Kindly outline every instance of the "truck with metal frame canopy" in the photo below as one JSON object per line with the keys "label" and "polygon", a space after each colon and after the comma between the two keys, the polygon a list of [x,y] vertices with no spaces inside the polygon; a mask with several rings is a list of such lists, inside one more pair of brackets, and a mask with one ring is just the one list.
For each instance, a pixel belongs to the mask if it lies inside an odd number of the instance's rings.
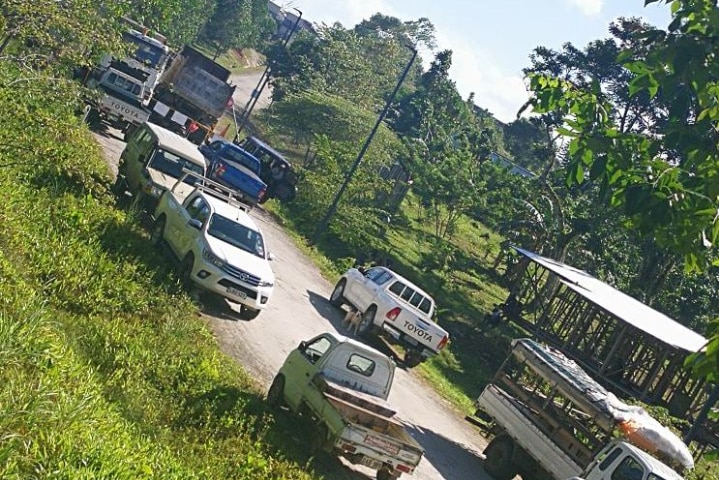
{"label": "truck with metal frame canopy", "polygon": [[[688,450],[674,434],[650,417],[639,407],[624,404],[591,378],[573,361],[557,350],[528,339],[513,339],[511,353],[476,401],[477,415],[494,437],[484,451],[484,468],[496,480],[510,480],[519,474],[526,480],[565,480],[569,479],[604,480],[682,480],[682,476],[665,462],[669,462],[681,469],[694,467]],[[624,426],[634,425],[636,435],[616,436],[617,432],[625,432]],[[653,430],[647,433],[637,423],[652,426]]]}
{"label": "truck with metal frame canopy", "polygon": [[324,450],[343,457],[352,463],[363,465],[377,471],[377,480],[395,480],[403,473],[412,474],[424,454],[424,449],[407,431],[395,411],[387,402],[394,377],[395,363],[387,356],[373,348],[348,338],[328,332],[302,342],[287,357],[268,390],[267,402],[276,407],[284,404],[312,425],[311,446],[313,450]]}

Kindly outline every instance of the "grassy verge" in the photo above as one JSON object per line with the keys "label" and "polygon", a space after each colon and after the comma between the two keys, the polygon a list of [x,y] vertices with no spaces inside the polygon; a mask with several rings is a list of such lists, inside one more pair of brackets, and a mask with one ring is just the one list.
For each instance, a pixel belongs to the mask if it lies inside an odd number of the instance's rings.
{"label": "grassy verge", "polygon": [[28,85],[11,81],[19,74],[0,62],[0,104],[6,115],[0,137],[0,222],[0,383],[0,478],[107,478],[122,479],[179,478],[316,479],[309,452],[301,443],[301,428],[291,416],[277,422],[275,413],[266,409],[262,391],[240,366],[220,352],[211,333],[197,315],[197,309],[181,287],[169,262],[159,252],[147,248],[148,239],[131,212],[117,211],[107,189],[110,182],[106,166],[91,135],[72,114],[76,92],[55,80]]}

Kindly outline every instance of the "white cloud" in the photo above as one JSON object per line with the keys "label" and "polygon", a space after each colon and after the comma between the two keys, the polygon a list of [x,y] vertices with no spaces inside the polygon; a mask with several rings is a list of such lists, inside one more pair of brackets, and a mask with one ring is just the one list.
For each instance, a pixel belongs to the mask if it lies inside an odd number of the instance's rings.
{"label": "white cloud", "polygon": [[381,12],[386,15],[393,16],[398,16],[395,9],[385,0],[350,0],[338,1],[316,0],[291,0],[283,2],[276,2],[288,8],[294,7],[304,12],[302,16],[312,22],[319,23],[325,23],[329,25],[339,21],[344,27],[350,29],[363,20],[367,19],[376,13]]}
{"label": "white cloud", "polygon": [[597,15],[601,12],[603,5],[603,0],[567,0],[570,4],[577,8],[584,14],[588,16],[593,16]]}
{"label": "white cloud", "polygon": [[511,72],[503,71],[492,55],[479,47],[456,41],[452,44],[440,34],[438,40],[441,49],[449,48],[453,51],[452,64],[450,71],[450,77],[456,82],[458,90],[465,100],[470,93],[474,92],[474,102],[479,106],[486,109],[502,122],[510,122],[514,120],[520,107],[527,101],[528,95],[521,72]]}

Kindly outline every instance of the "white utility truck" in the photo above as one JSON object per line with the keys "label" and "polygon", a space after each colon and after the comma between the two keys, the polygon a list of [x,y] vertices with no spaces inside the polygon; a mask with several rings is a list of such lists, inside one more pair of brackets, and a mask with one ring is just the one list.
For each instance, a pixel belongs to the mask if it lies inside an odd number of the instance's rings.
{"label": "white utility truck", "polygon": [[[693,468],[693,461],[688,450],[672,432],[660,425],[641,408],[624,404],[590,377],[573,361],[558,351],[529,339],[515,339],[509,356],[477,400],[477,417],[488,422],[489,430],[494,436],[485,450],[485,470],[496,480],[510,480],[518,474],[527,480],[565,480],[570,479],[603,480],[682,480],[682,476],[657,457],[683,468]],[[614,434],[619,431],[626,433],[625,428],[635,429],[634,434],[621,438]]]}
{"label": "white utility truck", "polygon": [[316,450],[325,450],[343,457],[355,464],[359,464],[377,470],[377,480],[395,480],[403,473],[412,474],[424,454],[423,448],[411,437],[386,401],[394,378],[395,364],[390,358],[375,349],[348,338],[329,333],[324,333],[302,343],[290,353],[274,379],[267,395],[268,402],[276,407],[284,403],[292,410],[311,422],[314,427],[310,445]]}
{"label": "white utility truck", "polygon": [[[184,277],[202,289],[215,293],[241,306],[240,319],[253,320],[266,306],[273,293],[275,277],[269,262],[273,257],[267,249],[262,232],[248,213],[249,207],[237,200],[238,194],[222,185],[200,176],[189,170],[185,172],[171,189],[163,193],[155,210],[151,238],[156,245],[166,241],[170,249],[181,262],[181,270]],[[185,196],[186,185],[185,179],[188,175],[198,177],[198,183],[192,192]]]}
{"label": "white utility truck", "polygon": [[407,279],[385,267],[377,266],[364,270],[351,268],[339,279],[329,299],[330,303],[338,308],[346,303],[363,313],[358,332],[365,337],[378,334],[384,331],[403,344],[407,348],[403,364],[408,367],[413,367],[442,350],[449,342],[449,333],[432,320],[435,310],[435,303],[432,297]]}

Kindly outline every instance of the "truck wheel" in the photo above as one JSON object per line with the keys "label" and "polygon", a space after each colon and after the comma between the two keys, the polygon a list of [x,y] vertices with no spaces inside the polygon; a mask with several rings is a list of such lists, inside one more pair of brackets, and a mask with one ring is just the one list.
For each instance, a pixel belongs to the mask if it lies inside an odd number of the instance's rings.
{"label": "truck wheel", "polygon": [[182,279],[188,286],[192,286],[192,271],[194,267],[194,257],[192,253],[188,253],[183,260],[181,265],[180,274]]}
{"label": "truck wheel", "polygon": [[284,400],[283,396],[285,381],[285,377],[279,373],[274,379],[268,391],[266,399],[268,404],[273,407],[278,407],[282,405]]}
{"label": "truck wheel", "polygon": [[485,458],[484,465],[485,470],[496,480],[510,480],[516,476],[518,472],[518,468],[514,463],[514,452],[515,446],[513,441],[508,435],[499,435],[493,439],[484,451]]}
{"label": "truck wheel", "polygon": [[165,225],[166,221],[164,216],[161,216],[158,220],[154,222],[150,237],[152,244],[156,246],[160,246],[163,241]]}
{"label": "truck wheel", "polygon": [[418,366],[423,360],[423,356],[422,358],[421,352],[415,349],[408,349],[405,353],[403,363],[407,368],[412,368]]}
{"label": "truck wheel", "polygon": [[376,478],[378,480],[397,480],[399,477],[399,475],[395,475],[390,472],[390,470],[385,467],[384,467],[377,471]]}
{"label": "truck wheel", "polygon": [[363,314],[357,329],[359,335],[366,337],[370,337],[378,331],[374,324],[374,320],[376,313],[376,307],[371,305]]}
{"label": "truck wheel", "polygon": [[343,295],[346,284],[345,279],[341,279],[336,285],[333,291],[330,296],[329,303],[336,308],[341,308],[345,301]]}
{"label": "truck wheel", "polygon": [[327,427],[324,423],[320,423],[315,425],[310,442],[310,447],[312,451],[316,453],[322,451],[327,443],[328,439],[328,431]]}
{"label": "truck wheel", "polygon": [[261,310],[257,310],[249,308],[248,308],[243,305],[240,310],[239,317],[240,319],[245,320],[252,320],[256,318],[259,314]]}

